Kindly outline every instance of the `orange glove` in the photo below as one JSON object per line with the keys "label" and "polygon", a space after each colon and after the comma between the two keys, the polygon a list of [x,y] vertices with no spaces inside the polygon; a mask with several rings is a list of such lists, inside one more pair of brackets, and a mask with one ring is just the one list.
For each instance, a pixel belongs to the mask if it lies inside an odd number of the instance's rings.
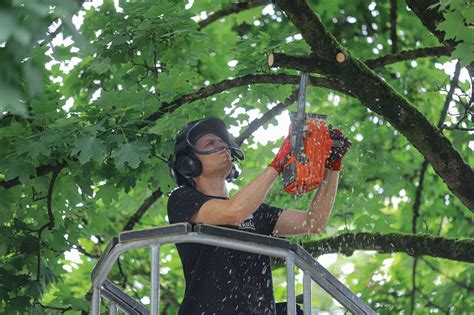
{"label": "orange glove", "polygon": [[283,167],[285,162],[285,158],[291,153],[291,145],[289,137],[286,137],[274,159],[268,166],[273,167],[280,175],[283,170]]}
{"label": "orange glove", "polygon": [[332,129],[330,125],[329,130],[331,138],[334,142],[330,155],[327,159],[325,165],[326,168],[337,171],[340,171],[342,166],[342,159],[347,152],[350,148],[352,144],[346,136],[338,129]]}

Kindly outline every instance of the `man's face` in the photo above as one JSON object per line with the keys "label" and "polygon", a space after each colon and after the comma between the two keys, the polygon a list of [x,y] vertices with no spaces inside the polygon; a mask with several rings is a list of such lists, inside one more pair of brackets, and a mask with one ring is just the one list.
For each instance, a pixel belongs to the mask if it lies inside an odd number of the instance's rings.
{"label": "man's face", "polygon": [[[198,158],[201,162],[203,167],[202,175],[218,173],[222,173],[225,177],[229,174],[232,166],[231,155],[229,149],[224,149],[215,153],[200,155],[202,154],[196,154]],[[210,151],[222,147],[228,148],[227,143],[218,136],[210,133],[202,136],[198,140],[195,144],[196,148],[200,151]]]}

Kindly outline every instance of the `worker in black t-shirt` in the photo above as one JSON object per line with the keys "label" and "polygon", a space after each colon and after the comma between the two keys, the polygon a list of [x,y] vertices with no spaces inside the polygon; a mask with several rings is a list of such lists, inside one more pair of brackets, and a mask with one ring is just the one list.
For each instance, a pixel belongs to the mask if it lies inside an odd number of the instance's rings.
{"label": "worker in black t-shirt", "polygon": [[[337,130],[338,140],[343,139],[345,146],[331,151],[332,157],[326,161],[325,177],[313,198],[308,211],[282,209],[263,203],[266,194],[282,170],[285,157],[292,151],[289,139],[285,139],[278,153],[268,167],[251,182],[230,198],[225,182],[237,178],[239,174],[233,162],[237,159],[243,160],[244,155],[222,121],[216,118],[209,118],[188,123],[176,136],[175,154],[172,169],[173,176],[178,186],[170,195],[167,208],[170,224],[184,222],[217,225],[265,235],[284,236],[321,233],[328,220],[336,194],[342,158],[350,146],[350,142]],[[186,285],[185,295],[178,314],[280,314],[274,300],[270,261],[268,256],[255,254],[213,246],[194,243],[176,244],[182,262]]]}

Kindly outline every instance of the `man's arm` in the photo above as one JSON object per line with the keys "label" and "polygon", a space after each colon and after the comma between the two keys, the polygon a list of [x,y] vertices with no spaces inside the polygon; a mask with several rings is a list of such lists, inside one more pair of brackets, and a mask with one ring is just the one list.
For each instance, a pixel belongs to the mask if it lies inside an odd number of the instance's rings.
{"label": "man's arm", "polygon": [[191,222],[196,223],[213,224],[211,225],[229,224],[234,225],[239,223],[256,210],[263,201],[268,191],[278,175],[278,173],[273,167],[267,167],[257,178],[241,189],[241,190],[228,200],[212,199],[204,203],[196,214],[191,218]]}
{"label": "man's arm", "polygon": [[203,204],[196,214],[191,218],[191,222],[217,225],[222,224],[229,224],[234,225],[238,224],[255,211],[263,201],[268,191],[275,180],[282,171],[285,158],[291,151],[291,146],[289,138],[286,138],[282,144],[279,151],[271,163],[258,177],[243,188],[236,194],[228,200],[212,199]]}
{"label": "man's arm", "polygon": [[339,171],[337,171],[326,169],[324,178],[313,198],[307,212],[296,210],[284,210],[277,221],[274,230],[274,234],[278,236],[289,236],[320,233],[323,230],[327,223],[333,206],[337,190],[339,175]]}

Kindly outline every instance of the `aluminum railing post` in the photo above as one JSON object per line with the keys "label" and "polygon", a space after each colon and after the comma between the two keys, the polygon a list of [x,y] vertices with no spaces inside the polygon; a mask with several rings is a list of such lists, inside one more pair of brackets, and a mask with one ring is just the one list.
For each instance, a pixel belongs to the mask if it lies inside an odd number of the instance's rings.
{"label": "aluminum railing post", "polygon": [[312,310],[311,300],[312,298],[312,290],[311,283],[312,281],[310,273],[308,270],[304,270],[303,283],[303,290],[304,310],[304,315],[310,315]]}
{"label": "aluminum railing post", "polygon": [[100,315],[100,288],[95,288],[93,289],[92,304],[92,315]]}
{"label": "aluminum railing post", "polygon": [[160,297],[160,262],[159,258],[160,250],[160,245],[152,245],[151,278],[152,285],[151,288],[151,315],[159,315]]}
{"label": "aluminum railing post", "polygon": [[287,271],[286,269],[287,285],[287,314],[290,315],[296,315],[296,304],[295,281],[295,274],[294,270],[295,264],[293,259],[291,256],[287,256],[286,259],[286,263]]}
{"label": "aluminum railing post", "polygon": [[113,302],[112,302],[110,306],[109,313],[109,315],[117,315],[118,313],[117,305]]}

